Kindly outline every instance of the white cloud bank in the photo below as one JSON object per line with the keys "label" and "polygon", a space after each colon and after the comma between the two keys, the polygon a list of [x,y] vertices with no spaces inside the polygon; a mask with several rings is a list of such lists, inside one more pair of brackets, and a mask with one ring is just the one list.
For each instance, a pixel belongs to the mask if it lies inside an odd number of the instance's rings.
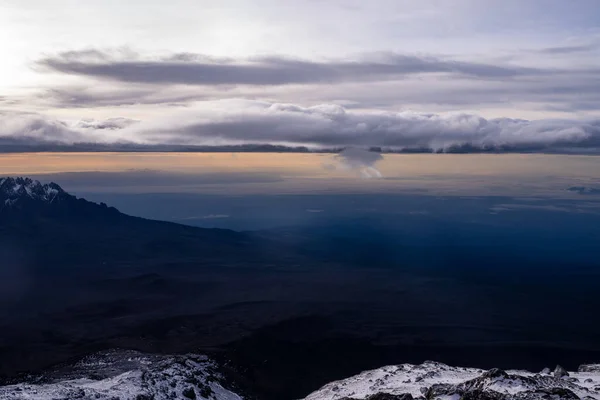
{"label": "white cloud bank", "polygon": [[38,145],[43,144],[75,145],[81,142],[117,146],[125,143],[156,146],[182,145],[191,146],[261,145],[305,146],[316,149],[336,149],[348,147],[370,148],[377,147],[385,151],[555,151],[600,152],[600,120],[527,120],[503,118],[487,119],[474,114],[460,113],[437,114],[433,113],[372,111],[350,110],[338,105],[327,104],[308,107],[298,105],[245,100],[200,102],[193,106],[158,118],[139,122],[123,118],[112,118],[104,121],[82,120],[75,123],[68,123],[35,114],[0,113],[0,144]]}

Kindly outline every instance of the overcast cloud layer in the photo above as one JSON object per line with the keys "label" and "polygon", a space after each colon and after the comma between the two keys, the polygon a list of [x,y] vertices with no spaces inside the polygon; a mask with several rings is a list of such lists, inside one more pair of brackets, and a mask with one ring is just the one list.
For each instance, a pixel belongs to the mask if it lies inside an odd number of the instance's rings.
{"label": "overcast cloud layer", "polygon": [[349,147],[369,148],[378,146],[384,151],[541,151],[597,153],[600,149],[600,120],[558,120],[487,119],[473,114],[459,113],[437,114],[429,113],[368,111],[348,110],[338,105],[322,105],[311,107],[288,104],[241,100],[216,102],[176,111],[164,117],[146,121],[138,121],[121,118],[102,121],[86,120],[68,123],[34,114],[5,114],[0,116],[0,142],[6,151],[12,145],[76,144],[89,143],[102,144],[117,150],[129,144],[150,146],[173,145],[204,146],[223,146],[257,144],[272,144],[286,146],[305,146],[311,149],[337,149]]}
{"label": "overcast cloud layer", "polygon": [[0,35],[14,39],[0,42],[0,145],[3,152],[35,146],[92,146],[115,149],[136,146],[216,146],[281,145],[325,149],[349,147],[381,147],[385,150],[462,151],[572,151],[594,153],[598,147],[600,109],[600,8],[595,0],[564,1],[560,0],[470,0],[442,1],[432,0],[320,1],[230,0],[197,2],[192,0],[111,2],[92,0],[84,2],[31,0],[27,2],[0,0]]}
{"label": "overcast cloud layer", "polygon": [[[244,59],[217,59],[204,55],[187,53],[177,54],[161,59],[142,59],[130,52],[112,54],[96,50],[66,52],[39,60],[36,65],[51,71],[119,81],[156,84],[223,85],[274,85],[398,80],[408,75],[421,74],[446,73],[452,75],[479,78],[495,79],[548,74],[572,73],[572,71],[548,70],[507,65],[502,66],[472,62],[446,60],[430,57],[392,53],[384,53],[352,60],[312,61],[275,56]],[[588,74],[598,71],[581,71]]]}

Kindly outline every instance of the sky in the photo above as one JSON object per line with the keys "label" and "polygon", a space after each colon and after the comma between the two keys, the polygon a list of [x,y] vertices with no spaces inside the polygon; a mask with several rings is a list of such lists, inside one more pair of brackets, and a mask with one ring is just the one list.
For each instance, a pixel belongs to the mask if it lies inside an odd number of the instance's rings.
{"label": "sky", "polygon": [[600,216],[600,156],[549,154],[381,154],[352,148],[338,154],[274,153],[187,153],[163,152],[24,153],[0,154],[0,172],[12,176],[27,176],[45,183],[56,182],[67,192],[94,202],[103,202],[131,215],[204,227],[241,230],[270,228],[280,226],[298,226],[364,218],[374,224],[378,221],[396,221],[398,226],[404,226],[407,221],[436,222],[437,226],[447,226],[439,219],[506,224],[508,217],[539,212],[541,222],[553,217],[574,221]]}
{"label": "sky", "polygon": [[170,0],[132,0],[127,2],[112,0],[0,0],[0,150],[5,151],[13,146],[98,144],[115,148],[125,145],[169,146],[178,145],[210,146],[268,144],[314,148],[377,147],[394,150],[421,149],[437,151],[494,149],[515,151],[600,152],[600,9],[596,0],[376,0],[367,2],[355,0],[252,0]]}
{"label": "sky", "polygon": [[[600,157],[573,155],[527,154],[381,154],[352,148],[338,154],[238,153],[164,153],[150,152],[128,153],[122,152],[11,154],[0,154],[0,172],[14,176],[31,176],[43,182],[57,181],[65,190],[77,194],[86,193],[85,198],[93,199],[90,193],[104,193],[137,194],[143,193],[196,194],[208,194],[243,197],[249,194],[292,195],[346,193],[403,193],[427,195],[540,197],[581,199],[587,201],[598,200]],[[577,188],[589,188],[588,193],[582,193]]]}

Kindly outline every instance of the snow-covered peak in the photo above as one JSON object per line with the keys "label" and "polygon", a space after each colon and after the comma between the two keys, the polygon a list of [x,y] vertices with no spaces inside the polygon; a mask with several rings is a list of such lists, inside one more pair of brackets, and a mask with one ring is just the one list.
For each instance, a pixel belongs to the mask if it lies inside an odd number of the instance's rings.
{"label": "snow-covered peak", "polygon": [[581,366],[577,372],[567,372],[558,366],[553,372],[548,369],[540,373],[516,370],[505,371],[494,369],[487,371],[475,368],[452,367],[441,363],[427,362],[420,365],[405,364],[390,366],[365,372],[347,379],[329,383],[303,400],[374,400],[445,399],[487,399],[500,400],[519,399],[526,400],[549,399],[561,400],[572,399],[600,399],[600,365],[591,365]]}
{"label": "snow-covered peak", "polygon": [[4,178],[0,178],[0,199],[4,204],[6,206],[11,206],[23,199],[37,200],[50,203],[54,201],[59,194],[65,193],[61,187],[55,183],[43,184],[36,180],[33,180],[29,178],[19,177],[15,178],[9,177]]}
{"label": "snow-covered peak", "polygon": [[224,400],[244,400],[240,396],[224,387],[225,383],[214,362],[204,356],[191,354],[174,356],[145,354],[133,351],[110,351],[90,356],[74,365],[51,371],[28,382],[0,387],[0,400],[19,400],[32,399],[41,400],[62,399],[103,400],[165,400],[169,399]]}

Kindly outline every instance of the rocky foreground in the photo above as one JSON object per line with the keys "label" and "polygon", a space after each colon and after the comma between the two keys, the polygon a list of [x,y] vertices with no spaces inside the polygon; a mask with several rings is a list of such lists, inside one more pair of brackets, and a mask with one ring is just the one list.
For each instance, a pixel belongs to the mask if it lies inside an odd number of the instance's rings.
{"label": "rocky foreground", "polygon": [[505,400],[512,399],[525,400],[550,399],[555,400],[600,399],[600,365],[582,365],[577,372],[568,372],[558,365],[554,370],[546,369],[539,373],[534,373],[526,371],[493,369],[488,371],[472,368],[453,367],[435,362],[426,362],[420,365],[405,364],[385,367],[365,372],[347,379],[330,383],[308,396],[304,400],[402,400],[419,399],[460,400]]}
{"label": "rocky foreground", "polygon": [[[235,382],[227,382],[223,375],[219,373],[217,365],[205,356],[191,354],[173,356],[144,354],[139,352],[115,350],[92,355],[72,365],[64,365],[40,375],[24,377],[23,382],[0,386],[0,400],[171,400],[175,399],[210,400],[242,400],[236,389]],[[554,370],[546,369],[539,373],[513,370],[505,371],[494,369],[487,371],[481,369],[454,367],[434,362],[426,362],[420,365],[401,364],[364,372],[351,378],[330,383],[308,396],[303,400],[409,400],[413,399],[466,400],[505,400],[512,399],[527,400],[550,399],[555,400],[600,399],[600,365],[582,365],[577,372],[568,372],[558,366]]]}
{"label": "rocky foreground", "polygon": [[242,400],[240,396],[227,389],[223,378],[217,371],[216,365],[206,357],[192,354],[175,356],[150,355],[132,351],[110,351],[90,356],[71,366],[64,366],[35,377],[27,377],[26,382],[0,386],[0,400],[169,400],[173,399],[210,400]]}

